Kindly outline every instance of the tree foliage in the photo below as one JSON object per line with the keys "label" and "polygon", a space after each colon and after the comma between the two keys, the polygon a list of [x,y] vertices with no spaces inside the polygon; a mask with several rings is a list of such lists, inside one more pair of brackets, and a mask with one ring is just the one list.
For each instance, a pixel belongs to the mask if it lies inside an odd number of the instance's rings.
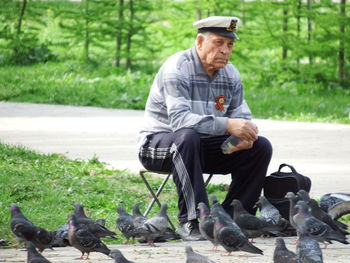
{"label": "tree foliage", "polygon": [[[236,45],[232,61],[239,66],[240,70],[248,74],[260,72],[259,78],[265,81],[274,81],[277,85],[293,81],[300,81],[320,83],[325,87],[343,86],[349,88],[350,70],[350,36],[349,31],[350,19],[349,2],[345,0],[257,0],[253,1],[241,0],[185,0],[181,1],[171,0],[92,0],[70,1],[9,0],[0,2],[0,45],[4,50],[0,62],[25,64],[46,61],[53,58],[51,50],[60,50],[60,58],[66,57],[78,50],[83,58],[91,60],[109,60],[110,65],[128,69],[141,68],[146,71],[158,66],[172,53],[191,47],[193,44],[196,32],[191,25],[195,20],[213,15],[236,16],[241,18],[241,25],[238,32],[241,39]],[[52,21],[60,26],[52,32],[54,41],[46,41],[41,31]]]}

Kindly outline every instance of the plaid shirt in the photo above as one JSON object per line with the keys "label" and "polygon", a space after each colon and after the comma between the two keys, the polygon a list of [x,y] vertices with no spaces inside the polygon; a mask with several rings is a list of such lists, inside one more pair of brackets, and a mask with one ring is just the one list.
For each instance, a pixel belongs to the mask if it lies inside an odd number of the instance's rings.
{"label": "plaid shirt", "polygon": [[243,97],[242,83],[238,70],[229,62],[224,68],[220,69],[211,77],[205,72],[194,46],[194,48],[179,52],[171,56],[167,60],[162,66],[154,79],[146,105],[144,119],[144,127],[140,132],[138,140],[141,147],[144,142],[147,135],[152,133],[165,131],[168,132],[175,131],[182,128],[192,128],[204,137],[222,135],[226,133],[227,118],[238,118],[251,119],[251,112]]}

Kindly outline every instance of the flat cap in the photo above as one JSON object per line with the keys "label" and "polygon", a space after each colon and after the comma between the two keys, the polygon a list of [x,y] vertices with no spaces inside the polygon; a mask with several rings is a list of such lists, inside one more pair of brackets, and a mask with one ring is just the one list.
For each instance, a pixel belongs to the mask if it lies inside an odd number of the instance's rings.
{"label": "flat cap", "polygon": [[237,39],[239,40],[239,38],[235,33],[237,29],[239,21],[239,18],[235,17],[217,16],[212,16],[207,18],[199,20],[193,23],[193,27],[194,26],[198,28],[198,33],[205,32],[211,32],[227,37]]}

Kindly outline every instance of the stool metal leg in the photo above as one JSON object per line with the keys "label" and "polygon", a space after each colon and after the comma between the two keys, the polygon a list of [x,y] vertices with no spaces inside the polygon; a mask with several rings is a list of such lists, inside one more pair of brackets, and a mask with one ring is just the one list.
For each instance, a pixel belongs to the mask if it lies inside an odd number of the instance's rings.
{"label": "stool metal leg", "polygon": [[206,186],[208,185],[210,181],[213,176],[212,172],[207,179],[205,183],[205,187]]}
{"label": "stool metal leg", "polygon": [[[162,191],[171,175],[171,173],[168,173],[166,177],[161,184],[158,189],[156,193],[155,193],[149,184],[144,175],[147,171],[140,171],[140,175],[144,182],[146,186],[150,192],[153,198],[151,202],[149,204],[147,208],[144,213],[144,216],[147,216],[154,205],[155,201],[157,203],[160,208],[161,206],[161,204],[158,198],[158,197]],[[169,217],[167,216],[169,223],[174,231],[175,231],[175,227]]]}

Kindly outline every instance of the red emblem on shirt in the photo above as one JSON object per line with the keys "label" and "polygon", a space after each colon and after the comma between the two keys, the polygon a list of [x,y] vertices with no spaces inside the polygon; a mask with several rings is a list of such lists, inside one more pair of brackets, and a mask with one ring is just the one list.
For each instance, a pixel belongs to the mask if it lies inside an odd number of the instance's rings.
{"label": "red emblem on shirt", "polygon": [[215,108],[220,111],[222,112],[224,110],[224,106],[223,105],[225,101],[225,97],[222,95],[220,96],[218,96],[215,100],[216,103]]}

